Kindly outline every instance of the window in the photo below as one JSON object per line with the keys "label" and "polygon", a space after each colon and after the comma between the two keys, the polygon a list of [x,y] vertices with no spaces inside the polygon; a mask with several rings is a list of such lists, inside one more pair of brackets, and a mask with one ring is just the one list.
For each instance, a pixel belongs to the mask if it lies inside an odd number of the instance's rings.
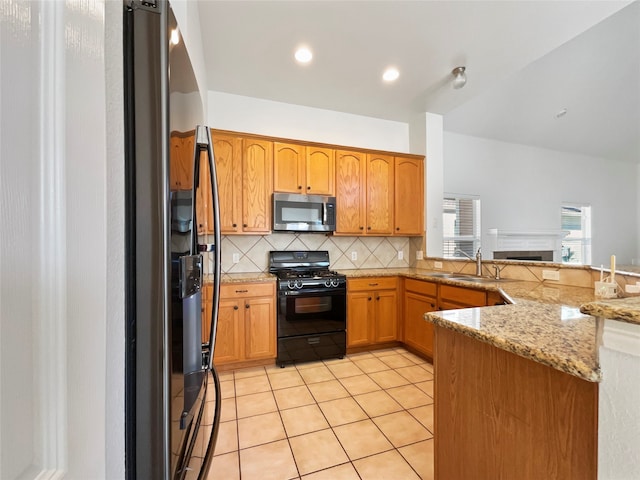
{"label": "window", "polygon": [[473,196],[466,196],[445,194],[443,205],[443,257],[464,257],[461,251],[473,258],[477,250],[480,246],[480,201],[479,197]]}
{"label": "window", "polygon": [[591,206],[585,205],[564,203],[561,208],[561,230],[569,232],[562,242],[562,263],[591,265]]}

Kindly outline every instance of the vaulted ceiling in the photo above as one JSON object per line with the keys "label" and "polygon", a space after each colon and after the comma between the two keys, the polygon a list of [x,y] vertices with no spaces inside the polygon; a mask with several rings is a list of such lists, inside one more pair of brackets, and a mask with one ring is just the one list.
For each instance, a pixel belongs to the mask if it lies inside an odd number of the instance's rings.
{"label": "vaulted ceiling", "polygon": [[[640,1],[218,1],[200,0],[199,9],[208,85],[211,90],[404,122],[425,111],[444,114],[444,130],[613,159],[640,162]],[[467,67],[468,84],[458,91],[451,88],[451,70],[460,64]],[[302,67],[292,58],[296,48],[306,43],[315,53],[311,63]],[[401,76],[391,85],[381,80],[384,68],[394,65]]]}

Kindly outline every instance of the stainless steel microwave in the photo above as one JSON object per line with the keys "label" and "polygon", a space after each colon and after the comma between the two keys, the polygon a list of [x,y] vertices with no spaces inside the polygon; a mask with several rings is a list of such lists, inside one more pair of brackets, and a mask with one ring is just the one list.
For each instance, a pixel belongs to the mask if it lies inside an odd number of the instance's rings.
{"label": "stainless steel microwave", "polygon": [[273,193],[273,231],[310,232],[335,232],[336,218],[335,206],[336,202],[335,197],[327,196],[278,193]]}

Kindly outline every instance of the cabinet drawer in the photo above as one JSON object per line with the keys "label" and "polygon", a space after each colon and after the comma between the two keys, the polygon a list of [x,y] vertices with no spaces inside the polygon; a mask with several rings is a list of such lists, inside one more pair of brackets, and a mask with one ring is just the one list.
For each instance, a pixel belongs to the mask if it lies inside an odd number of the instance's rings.
{"label": "cabinet drawer", "polygon": [[432,282],[423,281],[411,279],[405,279],[405,290],[421,294],[427,296],[431,296],[435,297],[437,290],[437,284]]}
{"label": "cabinet drawer", "polygon": [[452,286],[448,285],[441,285],[440,290],[440,299],[450,301],[464,305],[473,306],[486,306],[486,292],[478,290]]}
{"label": "cabinet drawer", "polygon": [[397,277],[370,277],[366,278],[347,279],[348,291],[363,291],[385,289],[395,289],[397,286]]}
{"label": "cabinet drawer", "polygon": [[220,292],[221,298],[229,299],[264,296],[275,296],[275,283],[271,282],[265,282],[263,283],[230,283],[221,285]]}

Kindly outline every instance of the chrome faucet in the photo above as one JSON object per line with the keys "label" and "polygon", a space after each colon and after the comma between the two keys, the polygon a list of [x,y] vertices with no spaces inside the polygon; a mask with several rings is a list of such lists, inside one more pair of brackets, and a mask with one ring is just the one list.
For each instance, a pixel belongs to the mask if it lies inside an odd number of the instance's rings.
{"label": "chrome faucet", "polygon": [[476,255],[475,262],[476,260],[476,276],[481,277],[482,275],[482,257],[481,250],[479,247],[476,253]]}
{"label": "chrome faucet", "polygon": [[483,276],[482,275],[482,259],[481,248],[478,248],[477,253],[476,251],[475,259],[462,250],[457,248],[458,249],[455,249],[454,253],[459,252],[471,260],[476,262],[476,270],[475,275],[479,277]]}

